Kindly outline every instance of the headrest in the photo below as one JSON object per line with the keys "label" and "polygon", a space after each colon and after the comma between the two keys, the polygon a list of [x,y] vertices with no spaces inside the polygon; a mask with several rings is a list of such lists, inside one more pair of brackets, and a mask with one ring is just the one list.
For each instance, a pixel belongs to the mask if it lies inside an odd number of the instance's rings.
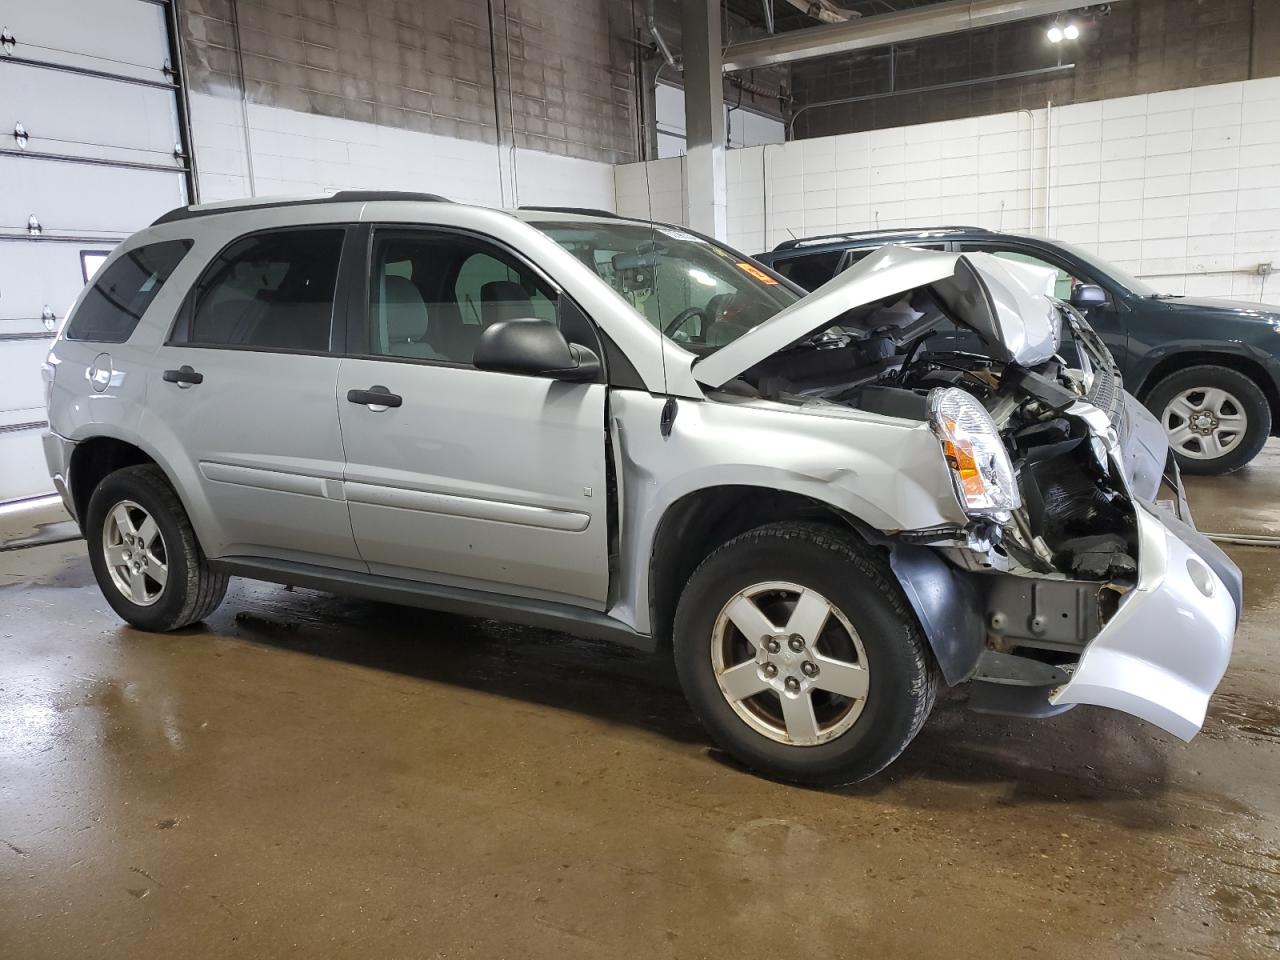
{"label": "headrest", "polygon": [[391,344],[421,341],[427,335],[428,319],[427,308],[417,287],[409,279],[393,275],[384,277],[382,310],[383,308],[388,340]]}
{"label": "headrest", "polygon": [[481,288],[481,307],[483,324],[487,326],[493,323],[506,320],[531,318],[535,316],[530,297],[519,283],[507,280],[486,282]]}

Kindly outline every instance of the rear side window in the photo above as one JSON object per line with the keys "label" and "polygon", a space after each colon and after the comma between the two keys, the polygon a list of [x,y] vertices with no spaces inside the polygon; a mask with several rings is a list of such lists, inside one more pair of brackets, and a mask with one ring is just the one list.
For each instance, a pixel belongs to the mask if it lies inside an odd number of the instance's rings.
{"label": "rear side window", "polygon": [[68,339],[122,344],[129,339],[142,316],[158,294],[166,281],[193,245],[188,239],[148,244],[129,251],[118,258],[98,276],[68,325],[63,335]]}
{"label": "rear side window", "polygon": [[329,351],[338,268],[345,230],[338,228],[279,231],[252,235],[232,244],[215,259],[196,288],[185,329],[175,331],[174,342],[208,346],[320,353]]}
{"label": "rear side window", "polygon": [[773,267],[776,271],[807,290],[812,291],[833,278],[843,252],[838,250],[826,253],[812,254],[773,261]]}

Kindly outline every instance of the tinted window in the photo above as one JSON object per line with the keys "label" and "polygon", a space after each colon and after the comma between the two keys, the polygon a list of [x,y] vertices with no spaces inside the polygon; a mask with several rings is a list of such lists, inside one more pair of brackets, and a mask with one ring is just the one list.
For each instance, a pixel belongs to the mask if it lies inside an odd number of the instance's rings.
{"label": "tinted window", "polygon": [[192,245],[192,241],[182,240],[149,244],[130,251],[117,258],[97,279],[69,323],[64,335],[69,339],[118,343],[125,342],[132,334],[140,319]]}
{"label": "tinted window", "polygon": [[833,278],[842,255],[843,251],[831,252],[794,257],[775,261],[773,266],[776,271],[806,289],[812,291]]}
{"label": "tinted window", "polygon": [[1054,295],[1059,299],[1069,300],[1073,286],[1080,281],[1058,265],[1050,262],[1041,257],[1017,250],[999,249],[981,245],[965,244],[961,248],[966,251],[976,251],[988,252],[999,258],[1051,269],[1056,272],[1055,291]]}
{"label": "tinted window", "polygon": [[[849,250],[849,258],[845,266],[846,270],[853,266],[870,254],[881,248],[884,245]],[[902,246],[910,246],[917,249],[939,251],[945,251],[945,244],[895,244]]]}
{"label": "tinted window", "polygon": [[[491,324],[502,320],[534,318],[557,322],[558,313],[555,295],[529,268],[495,246],[477,238],[422,230],[380,230],[375,234],[370,291],[369,354],[470,364],[481,331]],[[570,342],[583,342],[578,331],[564,331]]]}
{"label": "tinted window", "polygon": [[195,344],[313,352],[324,352],[329,349],[335,287],[344,231],[340,229],[282,231],[249,236],[231,245],[213,262],[198,288],[185,337],[177,338]]}

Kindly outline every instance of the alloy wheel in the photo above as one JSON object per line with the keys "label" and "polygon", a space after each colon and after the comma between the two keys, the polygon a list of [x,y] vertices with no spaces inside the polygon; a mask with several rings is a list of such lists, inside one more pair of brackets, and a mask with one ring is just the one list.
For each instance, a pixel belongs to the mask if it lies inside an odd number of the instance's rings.
{"label": "alloy wheel", "polygon": [[1171,400],[1163,412],[1162,421],[1172,447],[1184,457],[1200,460],[1215,460],[1232,451],[1243,439],[1248,427],[1248,418],[1243,405],[1234,395],[1220,388],[1210,387],[1198,387],[1182,391]]}
{"label": "alloy wheel", "polygon": [[146,510],[134,501],[124,500],[119,502],[107,513],[103,527],[102,550],[112,582],[126,599],[139,606],[150,606],[160,599],[167,582],[168,558],[163,537],[154,519]]}
{"label": "alloy wheel", "polygon": [[712,629],[711,658],[720,690],[737,715],[755,731],[776,742],[796,746],[813,746],[825,743],[850,730],[864,709],[869,687],[867,657],[860,638],[844,613],[815,591],[796,583],[773,581],[751,585],[733,596],[720,612]]}

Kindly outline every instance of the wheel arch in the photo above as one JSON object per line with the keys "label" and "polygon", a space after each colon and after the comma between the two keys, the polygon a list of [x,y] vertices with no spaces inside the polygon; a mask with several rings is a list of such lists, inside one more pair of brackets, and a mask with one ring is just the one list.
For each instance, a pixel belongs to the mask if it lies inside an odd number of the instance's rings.
{"label": "wheel arch", "polygon": [[179,485],[174,482],[173,472],[160,456],[143,444],[116,434],[103,432],[76,439],[69,461],[67,483],[78,521],[83,529],[90,498],[97,487],[109,474],[125,467],[150,463],[160,469],[186,511],[190,514],[190,508]]}
{"label": "wheel arch", "polygon": [[659,521],[649,554],[648,598],[651,633],[657,649],[670,649],[676,608],[685,584],[701,562],[717,548],[745,531],[780,521],[803,520],[825,524],[851,534],[871,546],[885,550],[888,565],[917,618],[947,684],[954,685],[970,678],[985,643],[984,611],[980,593],[972,575],[956,568],[930,548],[903,543],[885,534],[852,513],[806,494],[755,485],[717,485],[689,492],[672,503]]}
{"label": "wheel arch", "polygon": [[1280,430],[1280,388],[1261,362],[1243,354],[1208,351],[1174,351],[1165,354],[1150,369],[1132,391],[1137,398],[1145,404],[1149,395],[1160,382],[1174,373],[1197,366],[1214,365],[1234,370],[1246,376],[1257,385],[1267,399],[1272,418],[1272,432]]}
{"label": "wheel arch", "polygon": [[871,528],[856,517],[830,504],[796,492],[749,484],[705,486],[683,495],[668,506],[657,524],[648,555],[648,599],[651,633],[659,649],[670,649],[675,612],[683,587],[703,560],[718,547],[748,530],[770,523],[788,520],[810,520],[853,531],[867,540]]}

